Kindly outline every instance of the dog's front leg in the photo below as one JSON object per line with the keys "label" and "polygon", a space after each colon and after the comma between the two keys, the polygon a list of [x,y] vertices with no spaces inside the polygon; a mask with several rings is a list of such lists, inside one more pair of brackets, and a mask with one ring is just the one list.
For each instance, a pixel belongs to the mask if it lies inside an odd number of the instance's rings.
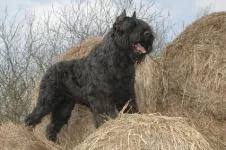
{"label": "dog's front leg", "polygon": [[113,103],[108,99],[102,100],[104,99],[97,99],[97,97],[93,97],[88,99],[92,101],[91,102],[90,106],[93,116],[94,121],[96,128],[100,127],[105,121],[109,119],[109,117],[113,119],[114,118],[118,115],[117,114],[116,105]]}
{"label": "dog's front leg", "polygon": [[129,113],[138,113],[139,111],[138,106],[136,100],[135,90],[133,89],[131,96],[131,98],[129,102],[128,114]]}

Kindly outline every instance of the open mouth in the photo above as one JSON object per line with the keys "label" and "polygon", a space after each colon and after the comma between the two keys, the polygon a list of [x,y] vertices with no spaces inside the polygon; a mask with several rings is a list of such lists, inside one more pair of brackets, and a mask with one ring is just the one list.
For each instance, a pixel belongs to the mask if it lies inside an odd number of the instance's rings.
{"label": "open mouth", "polygon": [[132,44],[132,47],[135,53],[140,54],[144,54],[148,53],[147,47],[146,49],[144,45],[143,47],[143,44],[139,42],[136,42],[138,43]]}

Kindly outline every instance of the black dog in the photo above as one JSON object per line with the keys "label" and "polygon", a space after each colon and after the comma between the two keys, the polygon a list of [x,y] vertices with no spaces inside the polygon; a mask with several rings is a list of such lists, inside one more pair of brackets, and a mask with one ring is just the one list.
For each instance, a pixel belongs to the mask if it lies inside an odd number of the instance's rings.
{"label": "black dog", "polygon": [[132,113],[138,112],[137,103],[136,105],[134,88],[135,70],[134,64],[142,61],[146,54],[148,54],[152,49],[153,39],[154,41],[153,33],[149,25],[136,17],[135,11],[132,17],[126,16],[126,12],[124,10],[121,15],[117,17],[116,21],[113,25],[113,27],[105,37],[102,43],[101,43],[92,50],[88,56],[81,59],[61,62],[57,63],[48,69],[41,82],[38,102],[32,113],[25,119],[25,125],[30,126],[34,126],[39,123],[44,116],[51,113],[51,122],[48,126],[46,135],[49,140],[56,141],[57,134],[61,129],[64,124],[66,124],[71,114],[71,112],[75,104],[83,104],[90,108],[92,112],[96,126],[99,127],[104,121],[104,114],[114,119],[117,115],[117,112],[121,110],[128,100],[130,100],[129,106],[127,112]]}

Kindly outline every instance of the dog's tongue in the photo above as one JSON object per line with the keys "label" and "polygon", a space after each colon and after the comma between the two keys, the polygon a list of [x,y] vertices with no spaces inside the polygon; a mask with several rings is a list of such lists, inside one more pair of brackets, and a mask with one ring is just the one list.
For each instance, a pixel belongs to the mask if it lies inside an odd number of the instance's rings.
{"label": "dog's tongue", "polygon": [[136,52],[142,54],[147,52],[145,48],[139,43],[138,43],[134,45],[135,51]]}

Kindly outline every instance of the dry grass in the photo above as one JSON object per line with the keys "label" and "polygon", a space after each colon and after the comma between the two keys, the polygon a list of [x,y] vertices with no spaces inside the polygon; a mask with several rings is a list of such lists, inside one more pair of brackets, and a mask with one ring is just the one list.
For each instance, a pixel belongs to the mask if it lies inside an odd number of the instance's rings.
{"label": "dry grass", "polygon": [[50,142],[34,134],[23,127],[12,123],[7,123],[0,126],[0,149],[3,150],[59,150],[63,149],[61,147]]}
{"label": "dry grass", "polygon": [[208,143],[203,136],[188,124],[183,118],[167,117],[152,115],[151,114],[147,115],[132,114],[132,115],[127,114],[123,114],[116,119],[107,122],[100,128],[95,132],[86,138],[84,142],[83,142],[74,149],[77,150],[137,150],[145,150],[149,149],[156,150],[210,150],[211,148]]}
{"label": "dry grass", "polygon": [[[190,26],[173,42],[166,48],[163,58],[164,67],[169,83],[168,85],[169,91],[172,91],[177,94],[183,96],[184,104],[190,98],[196,98],[195,105],[200,104],[198,106],[205,112],[212,114],[220,119],[224,118],[226,113],[226,98],[226,53],[226,13],[217,13],[202,18],[194,23]],[[202,108],[203,105],[206,108]]]}
{"label": "dry grass", "polygon": [[161,104],[160,104],[164,96],[162,92],[164,87],[163,85],[162,76],[162,67],[160,63],[161,62],[161,58],[157,58],[153,59],[150,57],[146,57],[144,61],[145,62],[143,62],[137,66],[136,70],[135,85],[136,99],[137,97],[138,106],[141,113],[152,113],[160,110]]}
{"label": "dry grass", "polygon": [[[72,148],[76,145],[82,142],[85,138],[96,130],[96,129],[93,123],[92,115],[88,108],[84,106],[80,105],[76,105],[72,112],[72,114],[67,125],[64,126],[58,136],[59,138],[59,144],[66,149],[70,149]],[[33,132],[36,136],[37,135],[43,139],[46,139],[45,135],[45,131],[48,123],[49,123],[49,116],[46,116],[42,121],[41,123],[37,125]]]}
{"label": "dry grass", "polygon": [[209,137],[209,139],[217,145],[216,147],[220,145],[220,149],[226,148],[226,129],[224,128],[226,125],[225,119],[226,115],[226,51],[226,12],[219,13],[215,13],[204,17],[198,20],[191,25],[175,40],[165,49],[163,57],[163,64],[165,76],[168,82],[167,88],[167,92],[168,97],[175,94],[178,100],[175,104],[174,99],[168,99],[168,105],[171,105],[171,113],[178,110],[173,110],[174,105],[180,105],[181,109],[180,115],[185,115],[194,119],[199,130]]}
{"label": "dry grass", "polygon": [[209,142],[213,145],[215,149],[226,149],[226,106],[226,36],[226,12],[220,12],[206,16],[196,21],[185,29],[183,33],[164,49],[164,54],[154,64],[152,60],[145,64],[152,64],[153,67],[143,64],[143,66],[148,72],[139,73],[136,82],[138,96],[139,100],[142,105],[140,109],[145,113],[155,112],[159,112],[164,115],[171,116],[184,116],[192,119],[199,131],[208,137]]}

